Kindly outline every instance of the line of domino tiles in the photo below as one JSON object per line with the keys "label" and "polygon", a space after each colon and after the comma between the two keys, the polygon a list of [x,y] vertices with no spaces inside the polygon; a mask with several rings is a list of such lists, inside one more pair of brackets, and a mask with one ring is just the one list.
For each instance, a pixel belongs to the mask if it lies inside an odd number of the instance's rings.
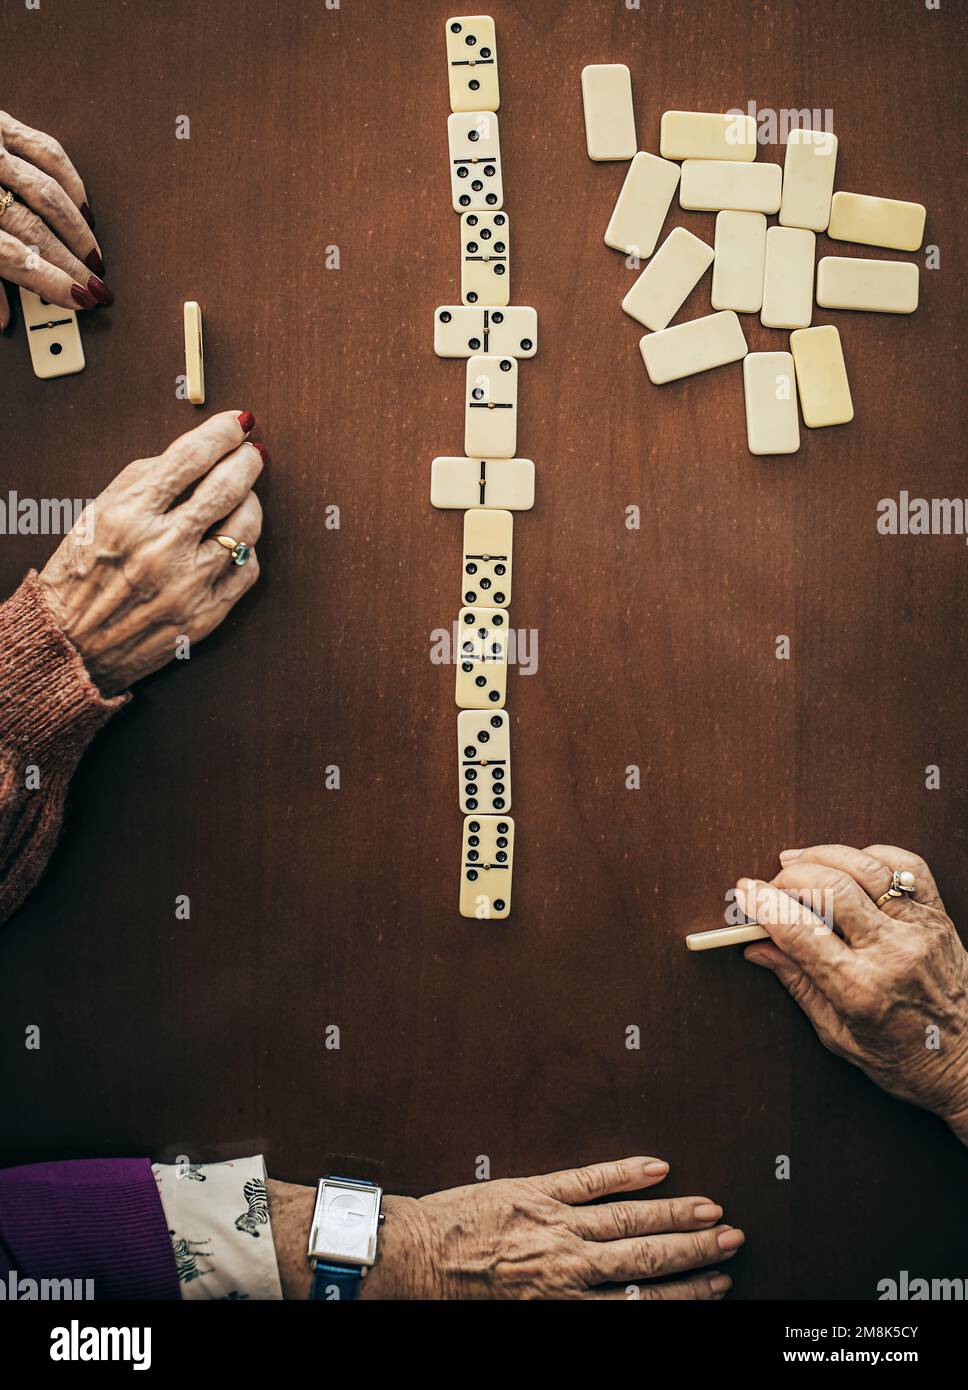
{"label": "line of domino tiles", "polygon": [[451,112],[447,122],[453,210],[460,214],[461,303],[437,307],[434,319],[434,350],[440,358],[465,359],[465,456],[437,456],[431,466],[431,503],[437,508],[463,510],[462,603],[457,622],[456,685],[459,804],[464,815],[461,856],[459,910],[467,918],[506,919],[511,910],[515,828],[511,808],[510,727],[506,701],[514,510],[529,510],[534,504],[534,463],[516,456],[519,359],[534,357],[537,350],[537,314],[532,307],[510,305],[510,221],[504,202],[498,115],[500,97],[495,25],[490,15],[452,17],[444,22]]}
{"label": "line of domino tiles", "polygon": [[[800,445],[797,396],[804,425],[812,429],[848,423],[853,417],[853,406],[839,331],[834,325],[812,326],[816,235],[911,253],[922,246],[926,210],[921,204],[833,190],[838,144],[833,133],[794,128],[788,137],[783,165],[758,162],[756,121],[748,115],[667,110],[661,117],[660,155],[638,151],[629,67],[621,64],[585,66],[581,78],[588,156],[595,161],[632,161],[604,235],[606,246],[649,262],[622,301],[622,309],[649,330],[638,344],[650,379],[656,386],[742,359],[748,447],[754,456],[796,453]],[[820,308],[906,314],[918,308],[919,269],[913,262],[828,256],[816,266],[816,302]],[[656,252],[655,247],[677,188],[682,209],[716,212],[714,246],[681,227],[673,228]],[[759,313],[763,326],[790,331],[789,351],[750,353],[738,313]],[[712,264],[711,314],[669,328],[670,321]],[[778,214],[778,225],[766,225],[771,214]]]}

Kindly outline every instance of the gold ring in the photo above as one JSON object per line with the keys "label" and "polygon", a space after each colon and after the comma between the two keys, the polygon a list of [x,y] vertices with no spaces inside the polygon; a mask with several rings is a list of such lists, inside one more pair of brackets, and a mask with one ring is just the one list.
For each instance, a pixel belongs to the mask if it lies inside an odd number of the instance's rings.
{"label": "gold ring", "polygon": [[0,195],[0,220],[15,201],[14,195],[10,190],[5,190]]}
{"label": "gold ring", "polygon": [[913,872],[896,868],[893,872],[891,887],[876,900],[875,906],[880,907],[889,900],[903,897],[912,898],[917,890],[917,882]]}
{"label": "gold ring", "polygon": [[231,552],[231,561],[238,566],[244,566],[250,558],[252,551],[250,546],[243,542],[238,541],[234,538],[223,534],[217,534],[214,538],[219,544]]}

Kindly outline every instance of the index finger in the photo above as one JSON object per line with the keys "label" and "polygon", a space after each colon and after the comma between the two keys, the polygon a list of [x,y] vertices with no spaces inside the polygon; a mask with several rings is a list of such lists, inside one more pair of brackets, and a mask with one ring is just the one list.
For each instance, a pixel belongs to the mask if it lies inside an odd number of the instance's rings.
{"label": "index finger", "polygon": [[638,1156],[627,1159],[607,1162],[541,1175],[530,1180],[544,1192],[563,1203],[572,1204],[586,1203],[601,1197],[621,1192],[636,1191],[662,1181],[668,1173],[668,1164],[663,1160],[651,1157]]}
{"label": "index finger", "polygon": [[837,994],[844,970],[851,965],[852,953],[823,920],[795,898],[772,885],[759,880],[741,879],[737,885],[737,900],[742,910],[767,930],[772,940],[833,1000]]}
{"label": "index finger", "polygon": [[226,455],[246,440],[255,422],[251,412],[231,410],[215,414],[196,427],[177,438],[155,462],[153,473],[156,490],[166,509],[192,484],[205,475]]}

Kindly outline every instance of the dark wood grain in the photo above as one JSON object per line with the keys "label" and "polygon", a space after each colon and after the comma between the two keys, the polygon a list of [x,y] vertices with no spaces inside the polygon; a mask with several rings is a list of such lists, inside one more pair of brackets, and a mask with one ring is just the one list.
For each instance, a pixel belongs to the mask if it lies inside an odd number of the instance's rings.
{"label": "dark wood grain", "polygon": [[[184,299],[204,305],[210,408],[252,407],[271,452],[261,588],[192,659],[153,678],[99,739],[75,782],[63,840],[45,882],[0,938],[1,1161],[133,1152],[207,1159],[263,1149],[274,1174],[306,1182],[340,1162],[411,1194],[473,1180],[476,1156],[488,1154],[495,1177],[644,1151],[670,1159],[670,1190],[712,1195],[750,1238],[733,1271],[745,1296],[870,1298],[880,1277],[964,1275],[965,1156],[939,1122],[890,1099],[823,1050],[791,1001],[738,953],[686,954],[684,934],[720,923],[725,892],[741,873],[772,874],[780,847],[825,841],[902,843],[928,857],[957,921],[967,921],[964,537],[878,537],[878,498],[964,495],[963,133],[968,115],[959,65],[967,30],[960,5],[649,1],[633,13],[619,0],[493,0],[502,65],[501,133],[513,234],[513,299],[540,311],[541,353],[522,366],[519,453],[537,461],[538,506],[516,522],[514,625],[539,633],[539,671],[509,678],[518,849],[512,922],[488,927],[458,917],[453,672],[430,663],[430,638],[459,608],[460,516],[429,507],[430,458],[461,451],[463,365],[434,358],[431,312],[458,295],[458,243],[447,178],[443,5],[222,0],[45,0],[40,12],[0,0],[3,104],[62,139],[88,180],[117,306],[85,324],[88,371],[58,384],[33,379],[21,328],[0,344],[2,487],[37,496],[92,496],[132,457],[156,452],[200,415],[175,397]],[[631,65],[641,147],[656,151],[663,109],[830,108],[840,143],[838,187],[924,201],[942,268],[922,274],[922,306],[913,318],[817,313],[841,328],[857,411],[851,427],[805,434],[799,455],[762,461],[746,452],[740,365],[660,389],[650,387],[620,300],[633,274],[601,239],[625,166],[591,164],[584,150],[578,70],[597,60]],[[0,547],[5,593],[55,541],[8,536]],[[786,337],[743,317],[752,349],[786,346]],[[673,218],[711,241],[714,219],[673,208]],[[707,276],[678,317],[709,312]],[[40,1053],[22,1050],[28,1023],[42,1026]],[[191,922],[175,920],[175,895],[191,896]],[[625,790],[627,765],[642,767],[642,791]],[[925,765],[941,766],[941,790],[925,790]],[[776,635],[790,636],[792,660],[775,660]],[[329,764],[341,767],[341,791],[323,789]],[[175,117],[188,114],[192,140],[175,140]],[[342,1028],[341,1051],[323,1045],[328,1024]],[[322,525],[329,504],[342,508],[339,532]],[[627,506],[641,507],[641,530],[625,529]]]}

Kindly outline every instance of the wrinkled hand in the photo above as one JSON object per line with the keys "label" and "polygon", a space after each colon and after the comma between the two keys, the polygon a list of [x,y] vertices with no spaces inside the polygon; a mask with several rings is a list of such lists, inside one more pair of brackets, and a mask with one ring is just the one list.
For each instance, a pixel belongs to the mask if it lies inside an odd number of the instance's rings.
{"label": "wrinkled hand", "polygon": [[[376,1299],[681,1299],[716,1300],[731,1286],[728,1276],[704,1267],[731,1258],[746,1239],[741,1231],[719,1223],[723,1210],[703,1196],[590,1204],[594,1199],[641,1190],[662,1181],[669,1166],[660,1160],[638,1157],[524,1179],[496,1180],[440,1192],[418,1199],[385,1197],[378,1261],[363,1282],[361,1297]],[[638,1281],[670,1275],[684,1276],[662,1284],[642,1284]]]}
{"label": "wrinkled hand", "polygon": [[[746,949],[746,958],[773,971],[808,1016],[825,1047],[859,1067],[884,1090],[936,1113],[968,1144],[968,954],[946,912],[931,871],[921,857],[894,846],[875,845],[859,850],[839,844],[781,853],[782,871],[769,883],[741,878],[736,889],[740,907],[769,931],[773,944],[758,943]],[[891,898],[879,908],[874,903],[890,887],[894,868],[909,869],[918,881],[914,899]]]}
{"label": "wrinkled hand", "polygon": [[[0,217],[0,277],[34,291],[50,303],[73,310],[90,309],[110,303],[113,297],[102,279],[104,262],[96,239],[84,184],[61,145],[50,136],[26,126],[4,111],[0,111],[0,200],[7,191],[16,197]],[[4,290],[0,285],[0,332],[9,324],[10,308]]]}
{"label": "wrinkled hand", "polygon": [[262,532],[262,507],[252,488],[264,465],[261,447],[246,441],[255,419],[247,412],[229,411],[214,416],[173,442],[160,456],[131,462],[84,512],[39,576],[44,596],[56,622],[81,655],[94,681],[107,696],[118,693],[174,658],[180,638],[193,643],[208,635],[258,579],[259,567],[255,553],[241,566],[234,564],[230,552],[210,536],[213,527],[252,547]]}

